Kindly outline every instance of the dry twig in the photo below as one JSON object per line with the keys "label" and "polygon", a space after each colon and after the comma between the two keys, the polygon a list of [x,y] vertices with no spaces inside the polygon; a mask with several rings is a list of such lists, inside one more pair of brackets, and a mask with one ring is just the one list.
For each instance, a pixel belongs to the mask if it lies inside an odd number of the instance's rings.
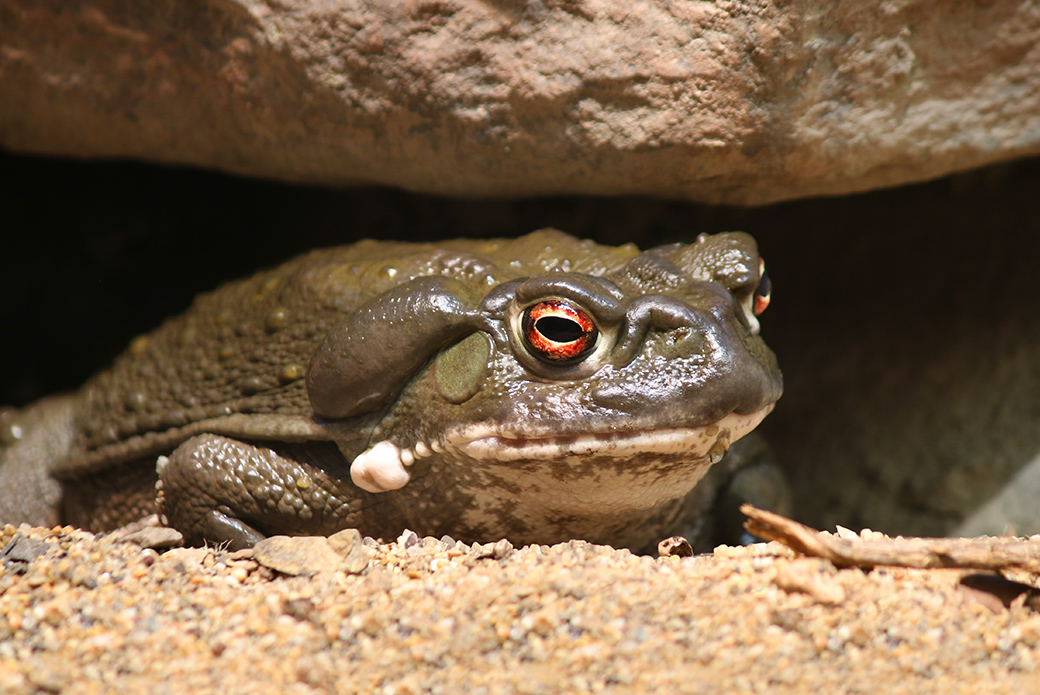
{"label": "dry twig", "polygon": [[781,542],[799,553],[828,559],[837,566],[873,567],[881,565],[920,568],[966,568],[997,571],[1013,569],[1040,572],[1040,535],[1027,540],[1010,537],[952,538],[897,538],[847,539],[818,531],[781,515],[745,504],[739,509],[749,517],[745,522],[745,530],[759,538]]}

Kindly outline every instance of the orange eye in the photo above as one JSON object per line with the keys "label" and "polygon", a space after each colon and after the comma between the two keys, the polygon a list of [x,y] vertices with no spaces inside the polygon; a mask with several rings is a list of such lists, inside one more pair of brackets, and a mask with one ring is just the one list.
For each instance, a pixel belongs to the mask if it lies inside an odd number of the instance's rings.
{"label": "orange eye", "polygon": [[759,283],[755,290],[754,295],[753,312],[756,316],[762,314],[769,305],[772,287],[770,278],[766,272],[764,262],[760,258],[760,276]]}
{"label": "orange eye", "polygon": [[559,300],[546,300],[531,306],[524,311],[522,322],[523,336],[527,345],[535,356],[551,362],[564,362],[577,360],[595,348],[599,334],[598,329],[588,313],[570,303]]}

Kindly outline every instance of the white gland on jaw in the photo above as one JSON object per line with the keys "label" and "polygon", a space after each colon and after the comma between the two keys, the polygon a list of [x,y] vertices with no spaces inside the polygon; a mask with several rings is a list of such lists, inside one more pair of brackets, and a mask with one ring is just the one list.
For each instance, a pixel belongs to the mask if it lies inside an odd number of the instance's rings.
{"label": "white gland on jaw", "polygon": [[[358,487],[373,493],[384,492],[401,488],[410,481],[410,473],[406,469],[405,458],[411,463],[414,459],[410,451],[401,449],[389,441],[381,441],[359,455],[352,461],[350,469],[351,479]],[[408,451],[408,457],[402,456],[403,451]]]}
{"label": "white gland on jaw", "polygon": [[359,455],[352,461],[350,469],[352,481],[359,487],[373,493],[384,492],[401,488],[410,481],[410,472],[406,469],[418,459],[432,455],[433,451],[429,445],[421,441],[416,443],[413,448],[401,448],[388,441],[380,441]]}

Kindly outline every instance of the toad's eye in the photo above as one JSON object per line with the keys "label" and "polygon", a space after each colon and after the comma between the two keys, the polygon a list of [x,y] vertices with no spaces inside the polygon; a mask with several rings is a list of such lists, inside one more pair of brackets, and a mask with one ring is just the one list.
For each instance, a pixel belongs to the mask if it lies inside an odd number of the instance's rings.
{"label": "toad's eye", "polygon": [[595,348],[599,334],[598,329],[589,314],[580,308],[568,302],[559,300],[546,300],[530,306],[523,312],[522,327],[524,340],[533,354],[540,359],[560,363],[574,361],[586,355]]}
{"label": "toad's eye", "polygon": [[756,316],[762,314],[769,305],[772,287],[770,278],[766,272],[764,262],[760,259],[759,269],[760,273],[759,283],[755,290],[754,295],[753,312]]}

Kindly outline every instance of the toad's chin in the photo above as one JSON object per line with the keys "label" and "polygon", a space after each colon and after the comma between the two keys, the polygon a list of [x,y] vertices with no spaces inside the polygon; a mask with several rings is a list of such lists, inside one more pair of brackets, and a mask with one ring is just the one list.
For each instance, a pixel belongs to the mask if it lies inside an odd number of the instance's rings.
{"label": "toad's chin", "polygon": [[473,426],[459,428],[436,442],[403,448],[384,440],[354,459],[350,475],[359,486],[374,493],[402,488],[410,481],[412,465],[421,458],[432,457],[425,475],[437,476],[439,484],[468,500],[453,522],[464,536],[495,537],[508,534],[511,541],[522,543],[553,543],[575,538],[634,546],[669,528],[683,509],[684,499],[728,449],[729,445],[752,430],[772,409],[772,404],[752,414],[731,413],[715,423],[705,426],[546,437],[525,437],[488,427]]}
{"label": "toad's chin", "polygon": [[[454,477],[454,485],[471,500],[458,521],[467,528],[510,529],[510,539],[525,543],[552,543],[574,538],[631,545],[643,542],[682,510],[682,500],[725,453],[730,444],[751,431],[772,409],[772,404],[753,414],[730,414],[712,425],[619,433],[540,438],[516,438],[495,434],[446,441],[444,466],[440,474]],[[646,525],[653,520],[662,524],[658,527]]]}

